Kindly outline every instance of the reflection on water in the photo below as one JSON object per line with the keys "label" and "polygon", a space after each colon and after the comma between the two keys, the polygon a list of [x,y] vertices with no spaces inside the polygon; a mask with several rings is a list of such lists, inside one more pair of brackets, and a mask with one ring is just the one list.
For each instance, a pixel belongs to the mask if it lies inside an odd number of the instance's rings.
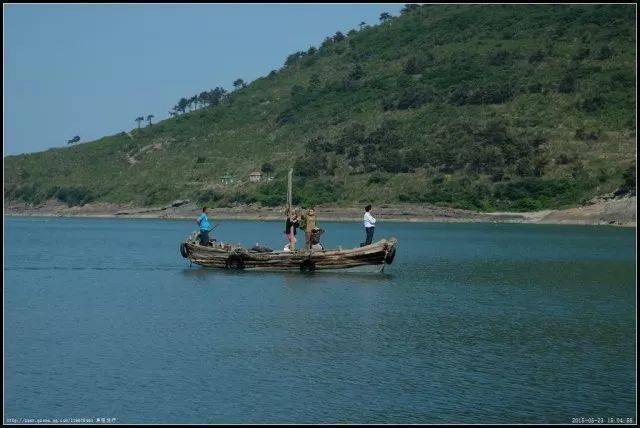
{"label": "reflection on water", "polygon": [[223,275],[230,278],[235,278],[240,281],[243,280],[258,280],[265,277],[273,276],[282,279],[283,283],[296,285],[321,284],[338,280],[343,281],[348,281],[349,283],[366,285],[377,284],[387,285],[394,276],[390,273],[384,272],[362,271],[351,270],[335,271],[303,272],[295,271],[238,271],[213,268],[208,268],[194,265],[189,268],[182,269],[181,271],[185,276],[197,278],[214,283],[219,275]]}
{"label": "reflection on water", "polygon": [[[528,225],[379,223],[375,237],[396,236],[400,243],[395,261],[383,273],[331,272],[242,272],[192,267],[179,254],[178,245],[193,229],[193,221],[7,218],[5,248],[5,417],[116,417],[119,423],[330,423],[351,422],[374,423],[570,423],[572,417],[635,417],[635,230],[604,227],[538,226]],[[216,238],[251,246],[257,241],[274,249],[283,244],[282,223],[223,221]],[[330,248],[355,246],[363,240],[359,223],[324,223],[323,243]]]}

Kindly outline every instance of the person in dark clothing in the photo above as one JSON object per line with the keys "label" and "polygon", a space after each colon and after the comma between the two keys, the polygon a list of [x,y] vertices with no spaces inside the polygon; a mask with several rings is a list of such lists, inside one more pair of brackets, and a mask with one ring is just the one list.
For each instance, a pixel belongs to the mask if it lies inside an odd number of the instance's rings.
{"label": "person in dark clothing", "polygon": [[296,211],[292,211],[287,217],[285,229],[285,234],[289,242],[289,249],[294,252],[295,248],[295,245],[297,241],[296,237],[296,230],[299,226],[299,222]]}

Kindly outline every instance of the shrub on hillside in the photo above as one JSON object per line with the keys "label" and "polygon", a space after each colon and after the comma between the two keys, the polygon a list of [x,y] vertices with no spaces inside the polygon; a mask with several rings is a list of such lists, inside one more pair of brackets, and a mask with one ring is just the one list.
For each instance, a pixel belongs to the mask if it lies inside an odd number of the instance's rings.
{"label": "shrub on hillside", "polygon": [[588,96],[581,99],[578,103],[578,108],[583,111],[588,112],[594,112],[601,109],[605,104],[605,100],[602,96],[597,95],[593,96]]}
{"label": "shrub on hillside", "polygon": [[593,141],[598,140],[600,136],[598,131],[586,131],[582,128],[576,129],[574,137],[582,141]]}
{"label": "shrub on hillside", "polygon": [[413,170],[422,166],[423,166],[427,159],[424,150],[418,149],[420,148],[413,147],[406,152],[404,156],[405,163],[409,169]]}
{"label": "shrub on hillside", "polygon": [[605,60],[610,58],[613,54],[613,49],[608,46],[601,46],[596,52],[594,58],[597,60]]}
{"label": "shrub on hillside", "polygon": [[34,184],[32,184],[13,187],[6,187],[4,190],[4,195],[7,200],[19,200],[31,204],[39,204],[53,197],[59,189],[57,186],[52,186],[44,188],[41,186]]}
{"label": "shrub on hillside", "polygon": [[406,74],[410,75],[414,75],[420,73],[422,70],[422,64],[419,63],[418,59],[414,56],[412,56],[405,62],[403,70]]}
{"label": "shrub on hillside", "polygon": [[257,198],[253,195],[245,191],[235,191],[232,193],[223,200],[226,202],[226,205],[233,204],[251,204],[257,202]]}
{"label": "shrub on hillside", "polygon": [[143,201],[143,205],[146,206],[161,205],[169,202],[173,199],[174,195],[174,190],[167,185],[161,185],[158,187],[149,187],[146,192],[146,194]]}
{"label": "shrub on hillside", "polygon": [[[434,91],[430,88],[414,88],[406,90],[402,93],[397,101],[396,107],[401,110],[412,108],[418,108],[425,104],[430,102],[434,100]],[[384,109],[384,103],[383,106]]]}
{"label": "shrub on hillside", "polygon": [[401,148],[404,144],[404,137],[397,121],[391,120],[385,120],[380,126],[371,132],[366,137],[364,141],[367,145],[378,147],[383,152],[387,150]]}
{"label": "shrub on hillside", "polygon": [[337,141],[337,145],[341,146],[345,149],[349,147],[363,145],[367,137],[364,125],[357,122],[353,122],[343,128],[338,137]]}
{"label": "shrub on hillside", "polygon": [[299,103],[300,101],[304,101],[305,92],[305,88],[299,85],[295,85],[291,88],[290,93],[294,103]]}
{"label": "shrub on hillside", "polygon": [[467,104],[476,105],[501,104],[506,102],[513,98],[514,90],[508,82],[501,82],[499,83],[492,83],[471,89],[464,85],[453,90],[449,98],[450,103],[457,105],[463,105]]}
{"label": "shrub on hillside", "polygon": [[551,205],[553,202],[560,203],[567,201],[578,199],[582,191],[576,180],[562,179],[543,179],[531,177],[503,183],[497,183],[494,190],[494,198],[513,202],[514,208],[523,209],[530,209],[529,204],[533,203],[538,208]]}
{"label": "shrub on hillside", "polygon": [[373,173],[369,178],[367,182],[369,184],[383,184],[387,182],[388,182],[388,177],[384,175],[377,173]]}
{"label": "shrub on hillside", "polygon": [[591,52],[589,48],[584,47],[580,47],[573,56],[572,59],[579,61],[588,58]]}
{"label": "shrub on hillside", "polygon": [[381,103],[382,109],[385,111],[392,110],[397,108],[397,101],[396,96],[392,95],[390,95],[382,98]]}
{"label": "shrub on hillside", "polygon": [[219,201],[223,199],[223,195],[220,193],[213,190],[205,190],[207,191],[200,192],[197,196],[197,204],[202,205],[208,203],[214,203]]}
{"label": "shrub on hillside", "polygon": [[266,174],[269,174],[274,172],[274,168],[272,164],[268,162],[266,162],[261,165],[261,171]]}
{"label": "shrub on hillside", "polygon": [[565,73],[558,83],[557,88],[558,93],[566,93],[564,94],[572,93],[575,91],[577,84],[577,79],[573,71]]}
{"label": "shrub on hillside", "polygon": [[496,66],[501,65],[507,64],[510,60],[511,56],[510,52],[504,49],[500,49],[487,54],[487,60],[488,64]]}
{"label": "shrub on hillside", "polygon": [[526,92],[534,94],[542,93],[544,88],[542,84],[538,82],[533,82],[535,83],[531,83],[526,86]]}
{"label": "shrub on hillside", "polygon": [[440,174],[437,174],[432,177],[431,182],[433,184],[441,184],[443,183],[445,179],[444,175]]}
{"label": "shrub on hillside", "polygon": [[358,80],[364,77],[364,72],[363,68],[360,64],[356,64],[351,71],[350,71],[348,75],[348,79],[353,80]]}
{"label": "shrub on hillside", "polygon": [[89,190],[85,188],[79,187],[62,187],[57,190],[55,194],[55,198],[61,202],[65,203],[69,206],[82,206],[94,200],[95,200],[95,195]]}
{"label": "shrub on hillside", "polygon": [[282,205],[286,204],[286,184],[281,180],[277,180],[266,183],[259,186],[255,194],[255,198],[261,205],[270,207]]}
{"label": "shrub on hillside", "polygon": [[623,183],[621,187],[617,193],[620,194],[625,194],[630,192],[635,193],[636,189],[636,166],[635,162],[631,163],[624,171],[622,175]]}
{"label": "shrub on hillside", "polygon": [[278,114],[276,118],[276,123],[279,125],[285,125],[291,123],[295,123],[297,119],[297,118],[293,110],[289,108],[285,110]]}
{"label": "shrub on hillside", "polygon": [[531,63],[537,63],[541,62],[544,58],[545,57],[544,52],[540,50],[535,51],[529,55],[528,62]]}
{"label": "shrub on hillside", "polygon": [[327,138],[321,135],[322,136],[317,136],[311,137],[305,141],[304,145],[305,147],[305,152],[310,155],[317,153],[328,153],[333,151],[335,147]]}
{"label": "shrub on hillside", "polygon": [[402,173],[409,172],[410,169],[403,155],[399,150],[395,149],[387,149],[380,157],[378,161],[380,168],[384,171],[392,173]]}
{"label": "shrub on hillside", "polygon": [[326,154],[322,153],[318,153],[314,154],[308,154],[295,160],[293,168],[295,175],[304,178],[320,176],[328,173],[329,166],[329,160]]}
{"label": "shrub on hillside", "polygon": [[305,180],[303,185],[297,190],[294,199],[294,203],[302,205],[304,207],[316,206],[320,204],[334,203],[338,202],[343,198],[344,192],[344,188],[342,184],[337,182],[330,178],[322,177],[306,180]]}
{"label": "shrub on hillside", "polygon": [[566,165],[572,162],[573,159],[569,155],[565,153],[561,153],[558,157],[556,161],[557,164],[560,165]]}
{"label": "shrub on hillside", "polygon": [[311,75],[309,81],[309,87],[315,89],[319,88],[321,84],[320,76],[316,73],[315,73]]}

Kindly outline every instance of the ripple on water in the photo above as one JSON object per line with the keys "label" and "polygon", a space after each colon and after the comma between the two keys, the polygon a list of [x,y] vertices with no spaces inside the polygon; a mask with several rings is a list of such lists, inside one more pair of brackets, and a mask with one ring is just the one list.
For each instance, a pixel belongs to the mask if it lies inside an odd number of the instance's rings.
{"label": "ripple on water", "polygon": [[[7,417],[83,417],[87,414],[117,417],[119,423],[350,423],[568,423],[575,416],[633,417],[635,406],[635,244],[633,231],[623,229],[467,224],[381,224],[377,235],[396,235],[400,243],[395,261],[382,275],[330,273],[320,274],[228,272],[187,267],[176,246],[192,229],[192,222],[132,221],[97,219],[47,219],[47,242],[33,241],[34,220],[6,219],[5,289],[5,405]],[[282,240],[280,223],[225,222],[218,238],[253,245],[258,231],[261,243],[274,247]],[[325,229],[327,247],[361,242],[361,229],[349,223],[332,223]]]}

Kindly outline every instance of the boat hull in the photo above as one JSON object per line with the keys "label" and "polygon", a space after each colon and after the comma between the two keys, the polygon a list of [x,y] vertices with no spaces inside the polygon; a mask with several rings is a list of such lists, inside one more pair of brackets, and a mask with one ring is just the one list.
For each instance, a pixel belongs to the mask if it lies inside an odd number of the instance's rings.
{"label": "boat hull", "polygon": [[317,271],[356,270],[361,267],[379,267],[378,271],[382,271],[385,265],[393,262],[398,241],[393,237],[388,240],[384,239],[370,245],[352,249],[342,250],[300,250],[292,252],[277,251],[273,252],[258,252],[250,251],[240,247],[232,248],[220,244],[210,247],[200,245],[192,241],[184,242],[181,246],[181,254],[192,262],[199,265],[213,268],[243,270],[278,271]]}

